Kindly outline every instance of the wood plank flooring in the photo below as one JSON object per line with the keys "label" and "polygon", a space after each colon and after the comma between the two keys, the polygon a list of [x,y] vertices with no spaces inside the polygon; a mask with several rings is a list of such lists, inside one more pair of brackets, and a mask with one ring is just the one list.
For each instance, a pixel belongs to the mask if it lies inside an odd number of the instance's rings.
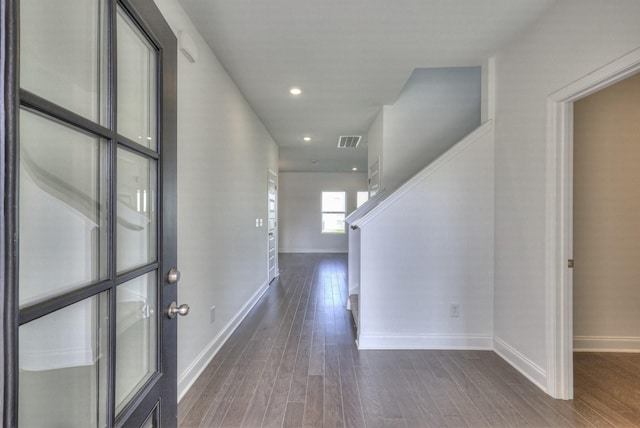
{"label": "wood plank flooring", "polygon": [[179,425],[186,428],[209,427],[535,427],[625,427],[640,426],[640,354],[575,354],[575,399],[570,401],[554,400],[540,390],[493,352],[485,351],[358,351],[355,345],[355,332],[350,312],[345,309],[347,295],[346,272],[346,255],[316,254],[280,254],[281,275],[222,348],[179,404]]}

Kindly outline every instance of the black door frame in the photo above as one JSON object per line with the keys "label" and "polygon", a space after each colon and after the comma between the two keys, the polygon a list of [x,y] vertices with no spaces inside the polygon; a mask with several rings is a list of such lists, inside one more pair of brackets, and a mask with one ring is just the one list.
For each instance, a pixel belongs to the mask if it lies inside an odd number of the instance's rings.
{"label": "black door frame", "polygon": [[0,189],[3,196],[1,203],[2,228],[0,232],[0,272],[2,279],[2,287],[0,287],[0,302],[3,311],[0,323],[2,330],[0,337],[3,346],[2,361],[2,399],[3,423],[6,428],[11,427],[17,418],[17,371],[14,367],[17,363],[17,303],[17,275],[15,257],[17,248],[15,238],[17,227],[17,216],[16,173],[17,157],[16,153],[18,98],[17,93],[18,87],[17,28],[17,3],[13,0],[0,0],[0,62],[2,93],[3,98],[0,107],[0,167],[2,179]]}
{"label": "black door frame", "polygon": [[[0,183],[2,228],[0,232],[0,306],[3,312],[0,318],[0,340],[3,350],[0,354],[0,375],[2,382],[0,407],[5,428],[17,426],[18,407],[18,327],[20,323],[18,307],[18,240],[18,114],[21,104],[48,104],[44,100],[19,89],[19,0],[0,0],[0,86],[3,96],[0,106]],[[159,244],[159,320],[165,319],[165,313],[168,302],[175,301],[177,296],[176,284],[169,284],[164,274],[177,263],[177,198],[177,40],[153,0],[118,0],[120,4],[129,12],[160,49],[158,82],[162,88],[158,114],[162,140],[159,146],[161,179],[158,184],[160,199],[159,226],[162,240]],[[158,358],[162,375],[154,387],[160,388],[163,400],[160,404],[160,421],[162,426],[177,426],[177,320],[160,323],[160,354]],[[108,426],[117,425],[140,426],[148,415],[133,411],[136,406],[153,407],[156,403],[145,403],[142,398],[116,421],[111,411]],[[111,84],[115,92],[114,54],[110,52]],[[109,29],[109,38],[113,44],[115,27],[112,22]],[[110,10],[115,11],[116,0],[108,0]],[[27,318],[37,317],[40,310],[34,310]],[[95,128],[92,122],[86,120],[86,125]]]}

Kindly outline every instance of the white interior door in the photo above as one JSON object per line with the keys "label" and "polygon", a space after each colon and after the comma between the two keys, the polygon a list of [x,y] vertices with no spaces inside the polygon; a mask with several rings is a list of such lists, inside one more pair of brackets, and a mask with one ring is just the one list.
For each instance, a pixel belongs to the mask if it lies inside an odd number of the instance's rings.
{"label": "white interior door", "polygon": [[277,244],[278,240],[277,225],[277,177],[275,173],[269,170],[268,175],[268,256],[268,270],[269,268],[268,279],[270,283],[277,275],[278,255]]}

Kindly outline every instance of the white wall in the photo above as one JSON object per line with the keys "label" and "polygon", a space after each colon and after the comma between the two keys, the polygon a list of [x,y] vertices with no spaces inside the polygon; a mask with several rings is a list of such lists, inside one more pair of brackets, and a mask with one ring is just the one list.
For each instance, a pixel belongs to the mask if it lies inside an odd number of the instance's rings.
{"label": "white wall", "polygon": [[392,191],[480,125],[481,105],[481,67],[460,67],[452,68],[415,69],[397,101],[391,106],[385,106],[384,111],[383,147],[384,169],[382,176],[383,188]]}
{"label": "white wall", "polygon": [[[155,0],[158,6],[175,33],[185,31],[194,39],[200,53],[197,63],[190,63],[183,54],[178,53],[178,268],[183,273],[178,287],[179,303],[187,303],[192,307],[189,316],[179,319],[178,347],[178,394],[182,394],[221,344],[233,325],[266,286],[267,282],[267,169],[277,170],[278,147],[199,34],[177,0]],[[210,307],[216,305],[216,322],[210,325]],[[264,227],[255,228],[256,217],[264,219]]]}
{"label": "white wall", "polygon": [[[493,283],[494,153],[492,124],[489,123],[455,146],[360,220],[355,222],[360,228],[361,254],[359,347],[364,348],[473,348],[491,349],[493,333]],[[459,303],[461,315],[456,318],[449,315],[449,303]]]}
{"label": "white wall", "polygon": [[640,180],[640,123],[640,73],[574,103],[574,192],[573,255],[576,262],[573,272],[574,332],[574,349],[640,350],[640,288],[637,283],[640,276],[640,217],[640,200],[637,187]]}
{"label": "white wall", "polygon": [[618,0],[605,2],[598,0],[560,0],[543,18],[499,54],[496,61],[497,97],[496,101],[495,250],[495,327],[496,345],[504,356],[544,387],[546,380],[548,350],[546,341],[545,272],[546,244],[545,240],[546,180],[547,96],[602,66],[640,46],[640,2],[633,0]]}
{"label": "white wall", "polygon": [[356,208],[356,191],[367,191],[367,173],[353,173],[281,173],[279,177],[279,243],[281,252],[323,253],[344,253],[348,251],[347,234],[325,234],[321,233],[322,218],[321,213],[321,195],[323,191],[347,191],[347,215]]}
{"label": "white wall", "polygon": [[409,78],[401,94],[393,105],[384,106],[369,130],[369,167],[379,158],[381,166],[381,187],[391,192],[480,125],[481,111],[482,76],[481,67],[459,67],[457,68],[428,68],[416,69]]}

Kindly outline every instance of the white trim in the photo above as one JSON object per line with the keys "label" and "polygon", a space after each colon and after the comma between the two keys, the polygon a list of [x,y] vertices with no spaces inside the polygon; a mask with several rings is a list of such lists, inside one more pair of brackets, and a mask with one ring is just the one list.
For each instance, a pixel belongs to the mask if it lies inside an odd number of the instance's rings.
{"label": "white trim", "polygon": [[498,337],[494,337],[493,344],[494,353],[495,352],[528,379],[541,389],[547,392],[545,386],[547,383],[547,374],[544,369],[533,362]]}
{"label": "white trim", "polygon": [[358,339],[358,349],[362,350],[369,349],[392,349],[415,350],[438,349],[463,350],[492,350],[493,339],[491,336],[471,335],[422,335],[418,334],[414,335],[384,335],[366,334],[360,333]]}
{"label": "white trim", "polygon": [[573,348],[574,352],[615,352],[636,353],[640,353],[640,337],[612,337],[590,336],[575,336],[573,340]]}
{"label": "white trim", "polygon": [[298,248],[280,248],[280,253],[292,253],[315,254],[344,254],[348,253],[348,249],[320,249]]}
{"label": "white trim", "polygon": [[370,197],[367,201],[358,208],[348,215],[345,219],[345,223],[350,224],[358,218],[363,216],[372,209],[378,204],[385,198],[387,194],[386,189],[380,189],[375,195]]}
{"label": "white trim", "polygon": [[496,61],[495,57],[489,57],[482,67],[482,94],[481,117],[482,122],[495,119],[496,95],[495,87],[496,89]]}
{"label": "white trim", "polygon": [[572,103],[560,104],[548,99],[547,190],[546,262],[547,298],[546,306],[547,348],[547,378],[546,391],[555,398],[572,399],[573,394],[572,326],[561,320],[572,320],[573,314],[572,281],[572,273],[567,266],[567,260],[572,258],[572,175],[572,126],[573,122]]}
{"label": "white trim", "polygon": [[267,290],[269,285],[265,281],[247,302],[238,312],[209,343],[180,376],[178,380],[178,402],[181,400],[205,369],[231,335]]}
{"label": "white trim", "polygon": [[567,267],[567,260],[572,258],[572,234],[573,228],[572,217],[573,157],[572,151],[573,131],[573,102],[626,78],[640,70],[640,49],[636,49],[583,77],[550,95],[547,102],[547,169],[546,198],[547,203],[546,222],[546,283],[547,373],[547,393],[556,398],[571,399],[573,395],[573,362],[572,277],[571,271]]}

